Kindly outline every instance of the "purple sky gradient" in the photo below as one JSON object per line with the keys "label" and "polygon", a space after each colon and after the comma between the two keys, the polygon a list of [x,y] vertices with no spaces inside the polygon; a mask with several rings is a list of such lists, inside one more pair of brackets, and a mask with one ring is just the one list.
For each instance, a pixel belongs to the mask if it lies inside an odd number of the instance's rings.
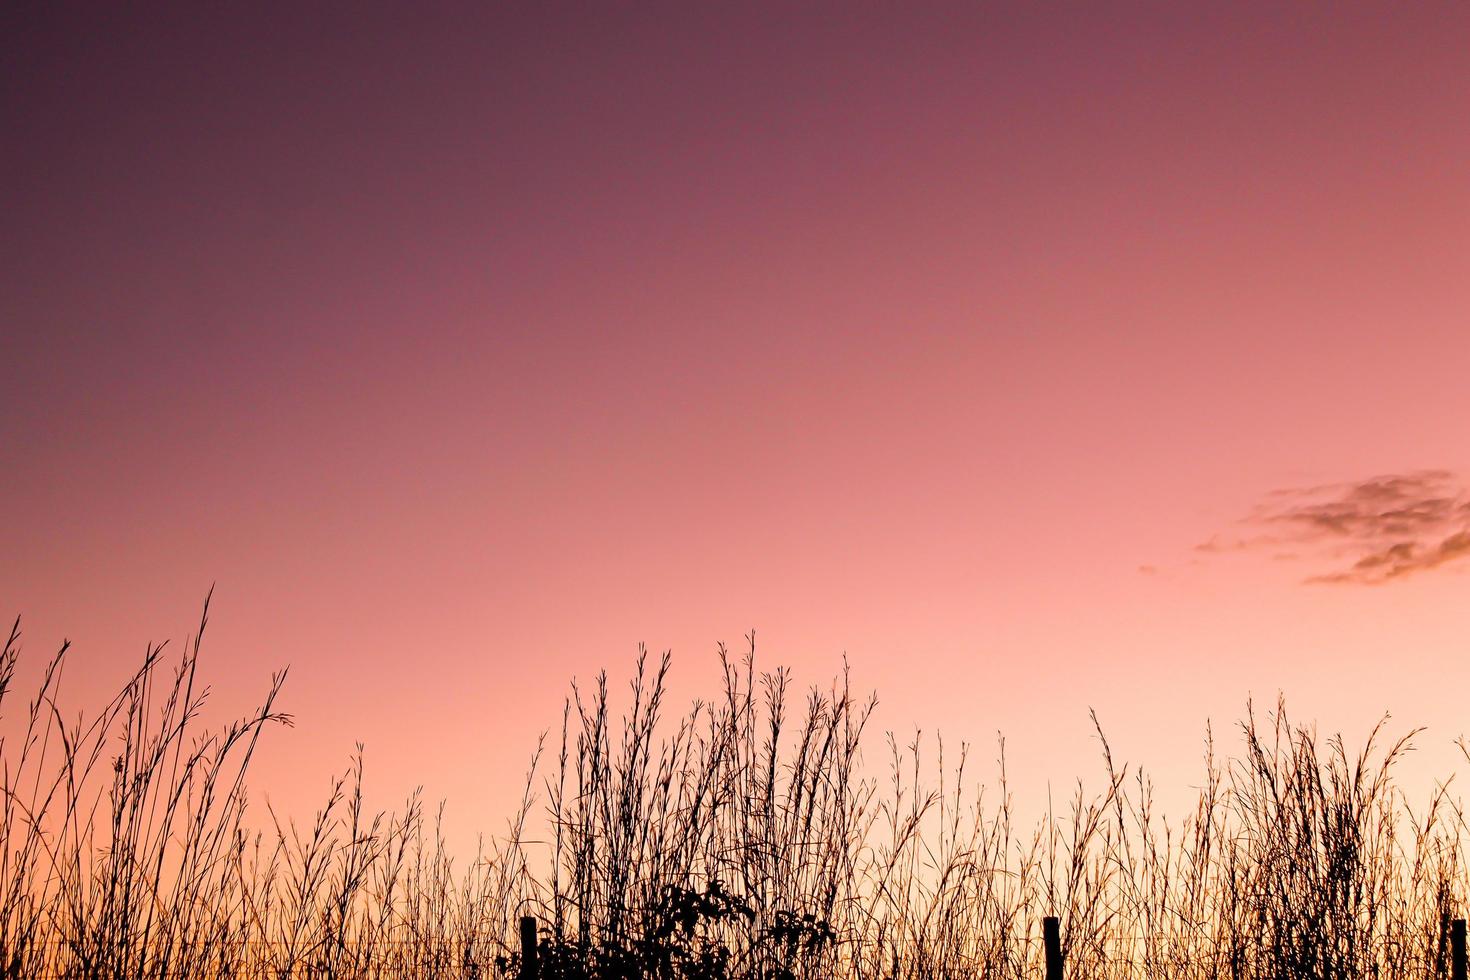
{"label": "purple sky gradient", "polygon": [[568,678],[629,665],[637,643],[674,648],[681,691],[713,683],[712,647],[758,629],[765,661],[821,682],[850,654],[858,683],[883,695],[882,725],[936,727],[975,741],[1005,729],[1026,779],[1066,783],[1092,765],[1088,705],[1114,724],[1124,753],[1190,775],[1204,722],[1281,691],[1329,725],[1365,728],[1386,708],[1445,744],[1460,731],[1468,582],[1456,561],[1379,586],[1301,584],[1333,572],[1340,555],[1199,554],[1193,546],[1234,528],[1269,491],[1435,468],[1470,473],[1470,190],[1470,10],[1456,6],[1097,5],[687,5],[385,6],[361,4],[132,11],[24,7],[3,13],[3,210],[0,613],[25,615],[32,662],[65,634],[78,642],[77,696],[120,679],[150,639],[183,635],[210,583],[218,583],[209,668],[227,705],[241,710],[277,666],[293,665],[286,698],[303,731],[279,737],[258,779],[285,799],[308,799],[362,738],[372,779],[391,796],[421,780],[475,821],[504,809],[536,732],[556,721]]}

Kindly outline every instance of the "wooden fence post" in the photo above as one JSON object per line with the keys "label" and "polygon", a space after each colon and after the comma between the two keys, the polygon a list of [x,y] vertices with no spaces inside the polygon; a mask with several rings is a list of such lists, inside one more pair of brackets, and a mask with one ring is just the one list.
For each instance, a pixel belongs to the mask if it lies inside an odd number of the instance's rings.
{"label": "wooden fence post", "polygon": [[1455,918],[1451,926],[1452,968],[1452,980],[1467,980],[1466,923],[1465,918]]}
{"label": "wooden fence post", "polygon": [[[1052,916],[1043,918],[1043,934],[1045,950],[1045,961],[1046,965],[1045,980],[1063,980],[1063,960],[1061,948],[1059,918]],[[1465,980],[1465,978],[1457,978],[1457,980]]]}
{"label": "wooden fence post", "polygon": [[539,973],[539,965],[537,957],[537,919],[531,915],[521,916],[519,926],[521,951],[520,980],[537,980]]}

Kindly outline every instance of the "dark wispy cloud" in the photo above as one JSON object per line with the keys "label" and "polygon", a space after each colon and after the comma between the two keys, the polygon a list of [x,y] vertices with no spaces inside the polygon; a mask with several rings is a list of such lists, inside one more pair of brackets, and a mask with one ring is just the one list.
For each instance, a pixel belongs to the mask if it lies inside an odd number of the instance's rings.
{"label": "dark wispy cloud", "polygon": [[1333,565],[1332,569],[1308,576],[1304,581],[1316,584],[1378,584],[1439,568],[1470,557],[1470,495],[1454,473],[1443,470],[1423,470],[1351,482],[1282,489],[1271,492],[1238,524],[1234,533],[1219,533],[1196,548],[1205,553],[1245,550],[1271,551],[1273,558],[1312,560]]}

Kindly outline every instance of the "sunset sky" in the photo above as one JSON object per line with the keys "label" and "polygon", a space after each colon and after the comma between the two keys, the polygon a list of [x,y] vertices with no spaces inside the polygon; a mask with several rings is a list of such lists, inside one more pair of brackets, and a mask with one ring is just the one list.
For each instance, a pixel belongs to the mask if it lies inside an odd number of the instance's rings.
{"label": "sunset sky", "polygon": [[371,786],[390,802],[421,782],[464,828],[497,830],[538,732],[557,723],[569,681],[606,667],[621,684],[641,643],[674,651],[677,701],[712,691],[715,646],[756,630],[760,663],[820,684],[850,662],[857,687],[879,691],[878,728],[941,730],[988,761],[1000,729],[1027,808],[1098,769],[1087,709],[1095,708],[1121,754],[1181,785],[1194,778],[1206,719],[1223,730],[1252,696],[1355,734],[1390,710],[1399,729],[1428,724],[1420,765],[1454,761],[1470,659],[1470,5],[627,4],[180,5],[171,12],[18,4],[1,13],[0,284],[0,615],[24,617],[28,679],[63,637],[77,645],[68,686],[75,709],[128,674],[150,640],[183,640],[215,585],[204,667],[221,713],[243,713],[289,663],[284,706],[298,721],[262,749],[255,786],[304,810],[363,740]]}

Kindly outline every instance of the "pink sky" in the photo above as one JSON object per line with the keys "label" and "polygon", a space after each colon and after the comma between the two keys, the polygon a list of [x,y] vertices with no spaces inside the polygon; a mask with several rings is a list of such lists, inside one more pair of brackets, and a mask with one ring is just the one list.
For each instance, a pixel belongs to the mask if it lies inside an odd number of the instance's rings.
{"label": "pink sky", "polygon": [[5,14],[0,426],[0,614],[23,614],[31,669],[65,636],[76,642],[75,700],[123,678],[150,639],[183,638],[210,583],[218,584],[205,665],[223,707],[243,712],[279,666],[292,666],[284,704],[299,724],[267,745],[254,783],[304,807],[362,739],[372,784],[390,798],[421,782],[469,825],[496,829],[537,731],[555,723],[570,678],[625,674],[640,642],[674,652],[681,695],[709,689],[715,644],[757,629],[763,662],[821,683],[849,656],[858,685],[880,691],[879,727],[935,729],[980,743],[1006,732],[1014,771],[1033,788],[1097,770],[1086,709],[1096,707],[1123,756],[1192,777],[1204,724],[1284,690],[1299,716],[1359,732],[1387,709],[1404,725],[1428,723],[1427,759],[1464,731],[1469,581],[1455,560],[1378,585],[1302,585],[1367,553],[1316,540],[1291,561],[1261,547],[1208,555],[1194,546],[1239,530],[1271,491],[1437,469],[1470,475],[1470,9],[1449,5],[1031,7],[844,5],[602,8],[373,8]]}

